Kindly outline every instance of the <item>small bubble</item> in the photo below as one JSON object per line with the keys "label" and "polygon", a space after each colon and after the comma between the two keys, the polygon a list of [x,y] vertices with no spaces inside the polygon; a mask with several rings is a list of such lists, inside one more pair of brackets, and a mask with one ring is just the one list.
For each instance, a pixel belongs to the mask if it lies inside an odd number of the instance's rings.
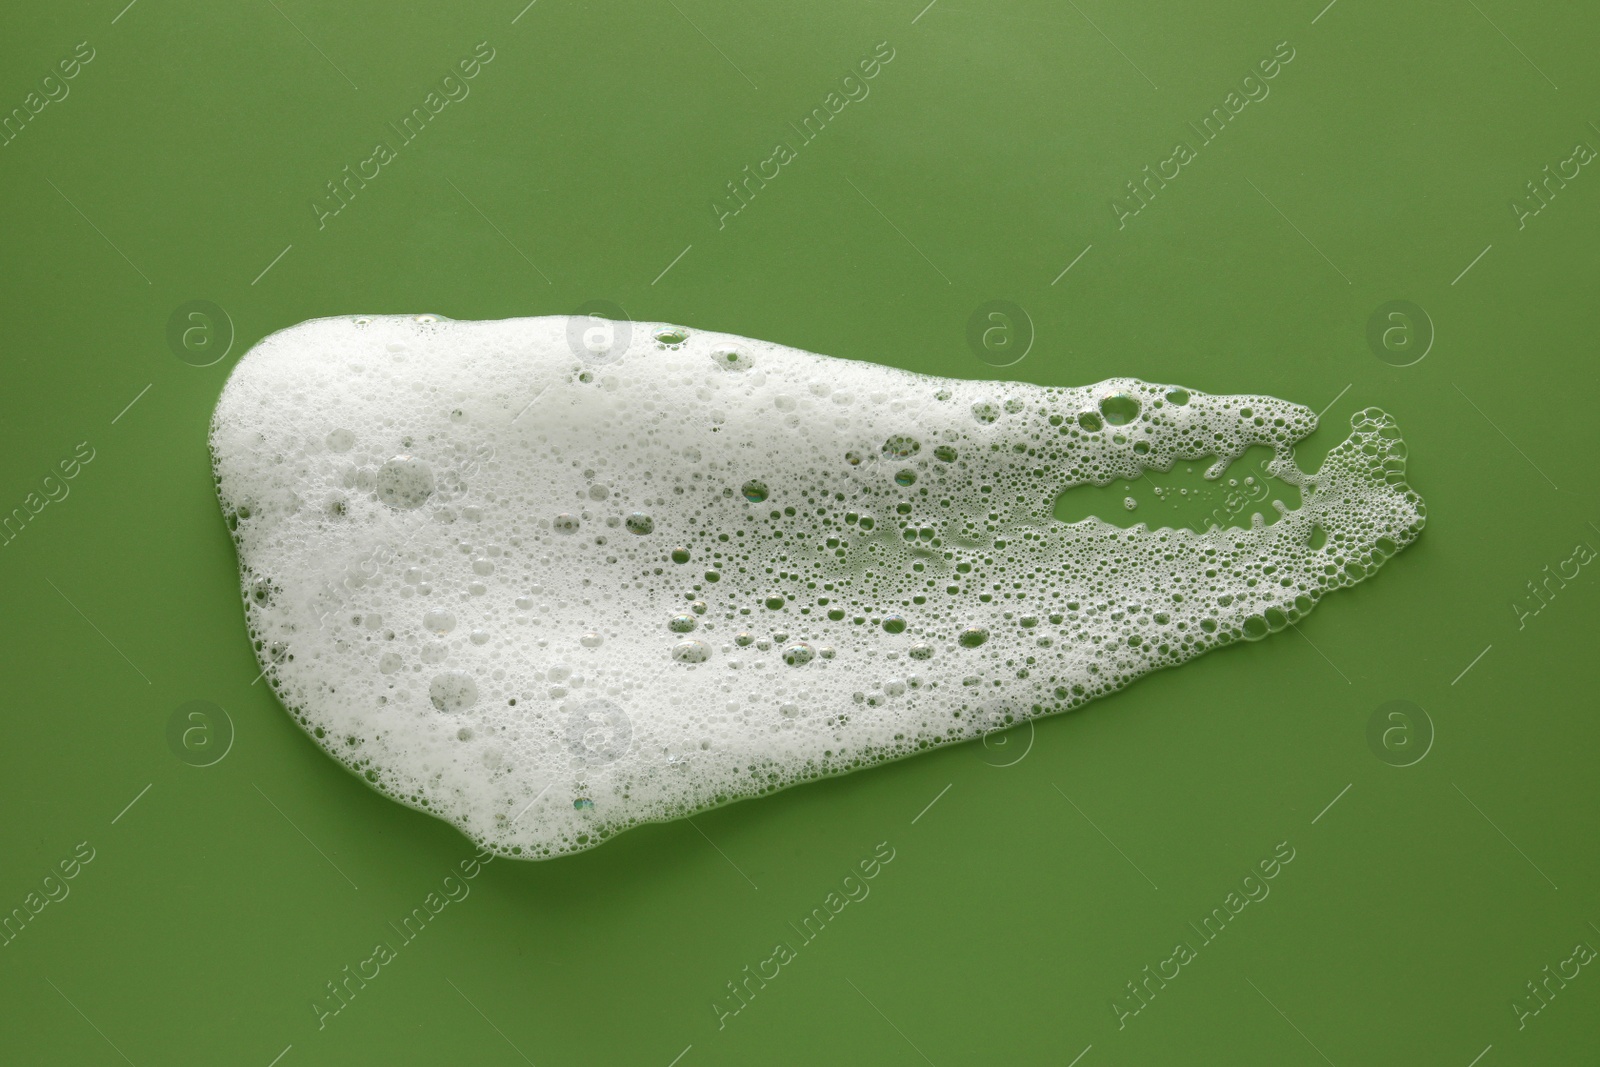
{"label": "small bubble", "polygon": [[745,483],[742,488],[742,495],[749,501],[753,503],[759,503],[766,500],[768,496],[768,487],[764,482],[757,480],[752,480]]}
{"label": "small bubble", "polygon": [[731,345],[720,345],[712,349],[710,356],[714,363],[727,370],[748,370],[753,365],[753,361],[748,353],[739,346]]}
{"label": "small bubble", "polygon": [[685,613],[672,615],[667,624],[669,631],[676,633],[690,633],[697,627],[697,620],[693,615]]}
{"label": "small bubble", "polygon": [[585,797],[579,797],[574,799],[573,804],[574,809],[581,811],[591,810],[595,807],[592,800]]}
{"label": "small bubble", "polygon": [[1138,504],[1135,498],[1129,496],[1124,499],[1123,504],[1126,510],[1132,511],[1137,508]]}
{"label": "small bubble", "polygon": [[994,423],[999,418],[999,410],[993,403],[986,401],[981,401],[972,405],[971,411],[975,421],[986,425]]}
{"label": "small bubble", "polygon": [[456,671],[448,671],[435,676],[429,684],[429,697],[436,709],[445,712],[458,711],[474,704],[479,696],[474,678],[464,672]]}
{"label": "small bubble", "polygon": [[416,509],[433,493],[435,484],[431,467],[422,461],[408,455],[398,455],[383,464],[377,472],[375,485],[377,496],[382,503],[400,510]]}
{"label": "small bubble", "polygon": [[610,763],[626,755],[630,749],[633,736],[631,720],[624,710],[610,699],[592,698],[572,706],[564,706],[567,716],[567,736],[572,753],[588,763]]}
{"label": "small bubble", "polygon": [[425,613],[423,617],[423,626],[433,633],[439,635],[447,634],[455,628],[456,620],[453,614],[443,609],[434,609]]}
{"label": "small bubble", "polygon": [[934,649],[929,645],[925,643],[916,643],[908,650],[908,654],[912,659],[921,661],[931,659]]}
{"label": "small bubble", "polygon": [[671,561],[676,564],[684,564],[690,561],[691,555],[688,549],[680,546],[673,549],[670,554]]}
{"label": "small bubble", "polygon": [[882,625],[884,630],[891,634],[899,634],[904,632],[906,628],[906,621],[902,618],[898,616],[888,616],[883,621]]}
{"label": "small bubble", "polygon": [[672,658],[678,662],[697,664],[705,662],[710,656],[710,647],[698,640],[686,640],[677,643],[672,648]]}
{"label": "small bubble", "polygon": [[908,469],[904,469],[897,472],[894,478],[897,485],[904,487],[908,487],[914,484],[917,479],[917,475],[912,471]]}
{"label": "small bubble", "polygon": [[953,462],[957,457],[957,452],[955,448],[947,445],[940,445],[935,448],[933,452],[934,457],[941,462],[948,463]]}
{"label": "small bubble", "polygon": [[567,513],[563,513],[556,516],[552,524],[557,533],[569,535],[574,533],[579,529],[580,523],[579,518]]}
{"label": "small bubble", "polygon": [[988,639],[989,635],[987,630],[981,627],[970,627],[963,630],[959,636],[959,644],[966,648],[975,648],[984,644]]}
{"label": "small bubble", "polygon": [[332,451],[342,453],[350,451],[355,442],[355,437],[352,431],[342,428],[337,428],[329,432],[325,440],[327,447]]}
{"label": "small bubble", "polygon": [[791,666],[803,666],[811,661],[815,656],[815,652],[811,646],[803,642],[798,642],[785,647],[782,652],[782,657],[785,663]]}
{"label": "small bubble", "polygon": [[591,631],[582,635],[580,639],[580,644],[587,648],[599,648],[603,643],[603,638],[600,634]]}
{"label": "small bubble", "polygon": [[651,517],[641,512],[634,512],[628,516],[625,522],[625,526],[628,531],[637,535],[643,535],[651,533],[654,528],[654,523]]}
{"label": "small bubble", "polygon": [[653,337],[662,347],[674,348],[683,344],[689,338],[689,332],[685,329],[678,327],[663,327],[654,332]]}

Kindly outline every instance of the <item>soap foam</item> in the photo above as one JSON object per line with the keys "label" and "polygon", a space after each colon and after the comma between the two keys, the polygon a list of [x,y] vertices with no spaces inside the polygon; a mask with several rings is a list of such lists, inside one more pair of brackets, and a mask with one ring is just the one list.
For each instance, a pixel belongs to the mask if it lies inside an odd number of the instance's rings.
{"label": "soap foam", "polygon": [[[1420,533],[1426,509],[1404,482],[1405,448],[1390,417],[1368,408],[1315,475],[1294,468],[1291,446],[1317,425],[1309,408],[1264,396],[1218,396],[1125,378],[1077,388],[949,380],[666,324],[549,317],[485,322],[389,316],[313,320],[265,338],[238,363],[215,410],[211,444],[222,507],[238,545],[247,622],[267,678],[285,705],[328,752],[391,797],[442,817],[498,853],[539,859],[590,847],[622,830],[981,735],[997,727],[1076,706],[1211,648],[1286,627],[1329,590],[1357,582]],[[1254,444],[1273,448],[1272,475],[1300,487],[1303,504],[1274,523],[1196,531],[1054,520],[1053,503],[1062,490],[1211,458],[1210,477]]]}

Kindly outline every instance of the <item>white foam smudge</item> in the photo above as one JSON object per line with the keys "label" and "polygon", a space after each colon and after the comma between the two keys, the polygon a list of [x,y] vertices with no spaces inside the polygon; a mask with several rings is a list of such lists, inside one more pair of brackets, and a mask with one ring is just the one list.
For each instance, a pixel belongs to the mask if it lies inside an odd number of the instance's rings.
{"label": "white foam smudge", "polygon": [[[238,545],[247,618],[266,675],[285,704],[326,750],[390,796],[448,819],[477,841],[505,854],[538,859],[589,847],[624,829],[983,734],[997,725],[1069,708],[1231,640],[1262,636],[1302,616],[1326,591],[1358,581],[1420,532],[1425,508],[1404,482],[1404,446],[1388,416],[1369,408],[1314,475],[1294,469],[1290,447],[1316,426],[1310,409],[1265,396],[1217,396],[1124,378],[1076,389],[939,379],[725,334],[557,317],[482,322],[391,316],[314,320],[267,337],[239,362],[216,409],[211,438],[220,497]],[[1256,444],[1275,449],[1274,475],[1300,486],[1303,503],[1270,525],[1195,531],[1054,520],[1052,503],[1063,488],[1214,457],[1213,473]]]}

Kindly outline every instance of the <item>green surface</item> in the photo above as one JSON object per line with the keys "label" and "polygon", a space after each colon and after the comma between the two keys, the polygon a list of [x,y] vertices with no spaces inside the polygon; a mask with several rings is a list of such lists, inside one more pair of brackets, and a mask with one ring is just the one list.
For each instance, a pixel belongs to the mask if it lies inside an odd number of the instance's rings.
{"label": "green surface", "polygon": [[[76,873],[0,950],[0,1061],[67,1064],[624,1063],[899,1063],[1592,1064],[1600,981],[1575,944],[1600,945],[1594,638],[1600,611],[1593,404],[1600,175],[1582,161],[1600,142],[1595,10],[1570,2],[1079,4],[642,2],[411,4],[96,2],[8,7],[0,43],[0,109],[17,108],[82,40],[94,57],[0,148],[5,375],[0,506],[29,516],[0,552],[7,699],[0,759],[0,908],[27,908],[60,862]],[[1430,527],[1372,581],[1330,597],[1295,631],[1228,648],[1035,727],[625,835],[595,851],[540,865],[492,862],[408,944],[392,931],[472,850],[450,826],[381,798],[320,753],[267,692],[245,637],[232,550],[212,492],[204,431],[228,369],[257,338],[316,315],[431,311],[462,319],[567,313],[598,298],[630,313],[952,376],[1079,384],[1125,374],[1217,392],[1264,392],[1328,410],[1301,458],[1312,463],[1369,403],[1399,419]],[[321,229],[314,203],[484,41],[495,57]],[[1026,308],[1037,337],[1021,362],[996,370],[967,346],[968,317],[995,298]],[[1285,40],[1294,57],[1209,145],[1191,130]],[[894,56],[811,142],[791,129],[883,41]],[[168,345],[168,317],[196,298],[223,306],[237,334],[225,359],[202,368],[228,331],[190,333],[187,362]],[[792,929],[884,841],[894,857],[812,942]],[[174,710],[196,699],[225,707],[235,735],[221,760],[202,768],[206,730],[168,742]],[[1110,202],[1183,140],[1195,155],[1123,228]],[[782,140],[795,155],[719,229],[715,198]],[[325,986],[382,942],[402,947],[336,1015]],[[1396,319],[1386,360],[1368,345],[1368,317],[1394,299],[1421,306],[1437,331]],[[726,984],[763,965],[780,941],[796,951],[738,1015]],[[1208,943],[1192,927],[1236,890],[1271,887]],[[1515,998],[1560,966],[1578,974],[1519,1025]],[[1118,1027],[1145,965],[1179,975]],[[1421,718],[1368,721],[1393,700],[1420,705],[1437,733],[1424,756]],[[1548,164],[1555,178],[1537,215],[1525,186]],[[1276,878],[1241,883],[1264,860]]]}

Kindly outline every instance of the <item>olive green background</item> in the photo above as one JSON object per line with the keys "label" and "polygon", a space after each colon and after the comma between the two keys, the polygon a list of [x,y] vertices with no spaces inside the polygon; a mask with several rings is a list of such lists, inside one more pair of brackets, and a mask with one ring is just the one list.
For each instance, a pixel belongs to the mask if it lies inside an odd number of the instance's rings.
{"label": "olive green background", "polygon": [[[0,1061],[71,1064],[789,1064],[1570,1064],[1594,1062],[1600,975],[1588,966],[1520,1029],[1512,1001],[1583,941],[1599,946],[1595,675],[1600,576],[1584,567],[1534,616],[1526,584],[1600,539],[1594,462],[1599,175],[1586,165],[1520,228],[1510,201],[1600,133],[1599,14],[1580,3],[1297,1],[1292,3],[923,2],[341,3],[103,1],[5,6],[0,48],[0,113],[15,107],[82,40],[96,56],[0,153],[4,389],[0,396],[0,512],[23,506],[81,441],[95,458],[0,551],[5,690],[0,769],[0,914],[20,906],[80,841],[96,856],[0,953]],[[1331,596],[1298,628],[1152,676],[1072,716],[624,836],[584,854],[538,865],[497,861],[322,1028],[312,1004],[472,851],[452,827],[377,796],[304,738],[257,677],[205,448],[206,423],[230,367],[262,335],[318,315],[430,312],[466,319],[566,313],[595,298],[659,319],[944,375],[1080,385],[1116,375],[1284,397],[1327,412],[1300,455],[1312,464],[1369,404],[1399,419],[1430,526],[1370,582]],[[481,41],[496,54],[454,102],[320,230],[311,202]],[[884,40],[895,53],[869,87],[720,230],[711,203]],[[1295,59],[1123,229],[1109,205],[1284,40]],[[896,851],[870,888],[721,1028],[713,1005],[882,841]],[[1112,1003],[1284,841],[1295,860],[1122,1029]],[[997,371],[967,346],[968,316],[990,299],[1025,308],[1036,336],[1025,359]],[[223,760],[195,768],[168,746],[168,718],[191,699],[225,707],[235,736]],[[1393,699],[1422,706],[1436,734],[1420,763],[1396,768],[1368,744],[1368,719]],[[234,340],[219,363],[168,346],[168,316],[195,298],[226,309]],[[1392,299],[1426,310],[1395,343],[1433,338],[1421,362],[1396,368],[1368,347],[1368,317]],[[230,330],[214,322],[190,341],[213,354]]]}

